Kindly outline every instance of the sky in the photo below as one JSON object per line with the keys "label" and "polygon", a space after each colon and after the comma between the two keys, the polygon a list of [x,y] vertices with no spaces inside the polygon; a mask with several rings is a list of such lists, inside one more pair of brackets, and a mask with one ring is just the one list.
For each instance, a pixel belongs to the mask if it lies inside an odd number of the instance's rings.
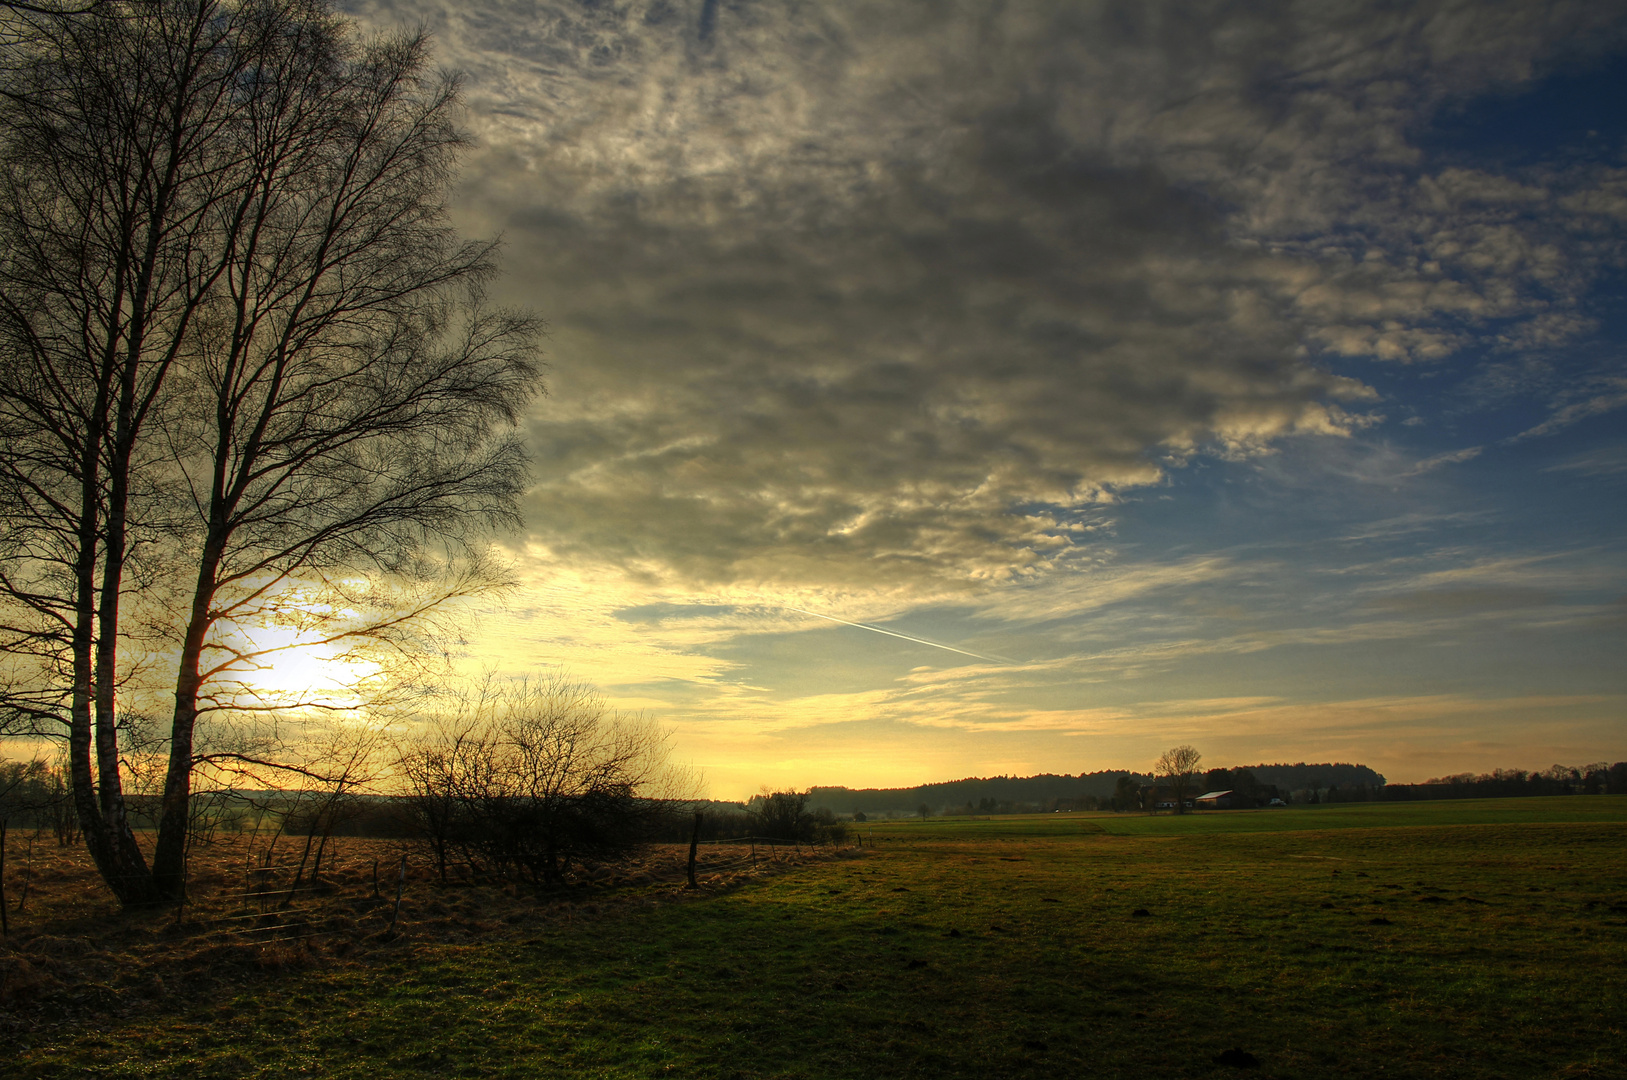
{"label": "sky", "polygon": [[1455,772],[1627,758],[1627,15],[1600,3],[1260,3],[631,0],[617,2],[354,0],[345,8],[365,29],[426,26],[439,63],[465,71],[470,145],[453,212],[461,230],[504,238],[504,273],[492,295],[545,318],[548,393],[526,424],[536,469],[522,532],[499,538],[517,585],[501,606],[466,613],[466,667],[518,675],[563,670],[669,727],[675,760],[701,768],[714,798],[807,784],[898,786],[965,776],[1148,768],[1165,747],[1190,742],[1211,766],[1299,760],[1364,762],[1399,783]]}

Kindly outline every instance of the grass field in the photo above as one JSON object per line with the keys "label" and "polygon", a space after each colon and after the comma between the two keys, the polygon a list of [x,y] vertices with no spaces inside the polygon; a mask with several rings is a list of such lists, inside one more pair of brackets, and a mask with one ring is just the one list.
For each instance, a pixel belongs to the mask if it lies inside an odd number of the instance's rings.
{"label": "grass field", "polygon": [[[581,893],[573,902],[549,902],[532,918],[433,937],[414,928],[427,904],[477,910],[481,890],[416,888],[403,935],[355,962],[321,949],[277,966],[245,968],[200,994],[173,993],[97,1024],[94,1000],[57,1002],[55,1026],[41,1026],[0,1069],[10,1076],[929,1077],[1627,1077],[1627,797],[1373,805],[1168,817],[1061,815],[875,824],[862,855],[799,865],[746,883],[687,894],[669,885]],[[1214,1062],[1228,1048],[1244,1049],[1261,1063],[1248,1072]]]}
{"label": "grass field", "polygon": [[897,820],[864,825],[860,829],[883,830],[883,835],[903,835],[893,830],[958,839],[986,830],[990,836],[1063,836],[1072,831],[1102,831],[1115,835],[1191,835],[1245,832],[1292,832],[1350,828],[1545,823],[1627,822],[1627,802],[1609,797],[1577,798],[1526,798],[1345,804],[1239,811],[1143,814],[1098,812],[1041,814],[1010,817],[957,817]]}

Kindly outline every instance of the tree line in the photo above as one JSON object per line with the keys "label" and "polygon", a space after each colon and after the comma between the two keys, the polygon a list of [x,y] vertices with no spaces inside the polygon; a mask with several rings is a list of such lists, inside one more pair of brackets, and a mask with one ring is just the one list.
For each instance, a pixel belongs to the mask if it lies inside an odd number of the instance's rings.
{"label": "tree line", "polygon": [[[883,789],[857,789],[835,786],[814,786],[808,792],[811,806],[847,816],[859,811],[868,815],[916,815],[923,803],[935,813],[995,814],[1126,808],[1139,808],[1145,794],[1149,800],[1166,778],[1156,766],[1147,772],[1106,770],[1077,774],[1043,774],[1027,777],[978,777],[910,787]],[[1307,800],[1311,793],[1353,788],[1358,785],[1383,786],[1385,777],[1364,765],[1340,763],[1259,765],[1242,767],[1252,780],[1287,796],[1298,792]],[[1241,786],[1243,782],[1223,782],[1222,771],[1204,774],[1205,790]]]}
{"label": "tree line", "polygon": [[1267,764],[1197,771],[1193,762],[1189,780],[1176,789],[1169,770],[1182,764],[1173,760],[1144,773],[1111,769],[1076,775],[974,778],[896,789],[809,788],[810,805],[844,815],[908,817],[929,814],[986,815],[1081,810],[1141,811],[1190,801],[1205,791],[1232,791],[1232,808],[1266,806],[1273,799],[1296,805],[1376,801],[1627,793],[1627,763],[1554,766],[1544,770],[1499,769],[1485,774],[1465,773],[1430,779],[1420,784],[1394,784],[1366,765],[1342,763]]}
{"label": "tree line", "polygon": [[1542,770],[1498,769],[1482,774],[1462,773],[1430,779],[1421,784],[1389,784],[1376,796],[1386,801],[1401,801],[1425,799],[1480,798],[1578,795],[1627,794],[1627,761],[1610,764],[1600,762],[1579,766],[1554,765]]}
{"label": "tree line", "polygon": [[48,831],[59,847],[70,847],[80,839],[80,831],[65,762],[30,761],[0,762],[0,828],[12,826],[32,827],[38,835]]}

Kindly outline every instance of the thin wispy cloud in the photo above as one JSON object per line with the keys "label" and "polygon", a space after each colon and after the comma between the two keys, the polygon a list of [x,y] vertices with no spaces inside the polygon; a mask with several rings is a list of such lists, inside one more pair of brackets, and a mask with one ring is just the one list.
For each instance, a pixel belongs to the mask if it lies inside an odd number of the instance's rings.
{"label": "thin wispy cloud", "polygon": [[1558,409],[1546,420],[1510,438],[1510,442],[1551,435],[1582,420],[1612,412],[1627,407],[1627,377],[1613,377],[1602,380],[1596,391],[1582,400],[1571,402]]}
{"label": "thin wispy cloud", "polygon": [[858,622],[851,621],[801,608],[787,608],[805,615],[931,647],[996,664],[1015,664],[1019,661],[972,651],[938,642],[921,637]]}
{"label": "thin wispy cloud", "polygon": [[1484,448],[1479,446],[1444,452],[1424,459],[1401,475],[1406,476],[1418,476],[1447,465],[1458,464],[1472,460],[1480,456]]}

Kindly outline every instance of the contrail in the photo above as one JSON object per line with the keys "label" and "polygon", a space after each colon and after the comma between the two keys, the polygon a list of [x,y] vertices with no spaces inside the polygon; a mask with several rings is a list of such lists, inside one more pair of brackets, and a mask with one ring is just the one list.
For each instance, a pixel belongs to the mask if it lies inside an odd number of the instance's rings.
{"label": "contrail", "polygon": [[906,634],[847,620],[809,610],[786,606],[786,609],[845,625],[863,629],[994,663],[1013,664],[1018,662],[1008,658],[985,655]]}

